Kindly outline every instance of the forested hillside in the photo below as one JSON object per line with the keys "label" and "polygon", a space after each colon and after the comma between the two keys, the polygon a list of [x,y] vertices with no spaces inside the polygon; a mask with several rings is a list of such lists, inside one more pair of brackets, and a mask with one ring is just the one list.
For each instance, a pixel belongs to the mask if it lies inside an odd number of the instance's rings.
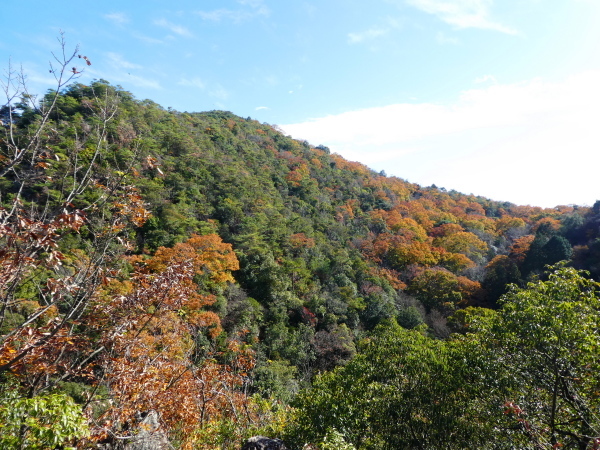
{"label": "forested hillside", "polygon": [[[306,441],[323,448],[391,448],[598,448],[598,286],[573,269],[585,269],[597,280],[600,276],[600,201],[592,207],[564,206],[548,209],[510,204],[390,177],[331,153],[328,148],[285,137],[277,127],[222,111],[192,113],[169,110],[101,80],[85,85],[73,82],[47,94],[38,102],[26,95],[0,110],[0,335],[0,441],[2,448],[53,448],[70,443],[82,448],[119,443],[133,432],[138,415],[155,410],[172,444],[179,448],[238,448],[243,438],[259,433],[282,437],[300,448]],[[567,260],[550,278],[544,267]]]}

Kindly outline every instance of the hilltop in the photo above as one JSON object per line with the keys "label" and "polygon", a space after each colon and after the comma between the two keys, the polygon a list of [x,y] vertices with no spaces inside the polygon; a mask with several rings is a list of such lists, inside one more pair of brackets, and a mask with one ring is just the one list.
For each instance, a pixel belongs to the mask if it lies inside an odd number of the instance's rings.
{"label": "hilltop", "polygon": [[328,148],[292,139],[274,126],[222,111],[191,113],[165,109],[150,100],[139,100],[121,88],[101,79],[88,85],[76,83],[46,94],[38,106],[24,100],[1,110],[0,179],[2,230],[0,260],[3,344],[0,365],[6,383],[16,383],[27,397],[37,398],[60,391],[86,411],[89,429],[95,442],[125,434],[137,411],[159,410],[172,439],[184,446],[215,440],[238,442],[240,436],[272,426],[279,407],[269,410],[261,398],[285,406],[319,374],[347,364],[361,348],[361,341],[386,324],[419,331],[423,339],[444,339],[461,330],[460,311],[482,308],[496,310],[510,283],[520,286],[544,277],[544,266],[564,261],[599,278],[600,202],[591,208],[572,205],[546,209],[501,202],[386,176],[331,152]]}

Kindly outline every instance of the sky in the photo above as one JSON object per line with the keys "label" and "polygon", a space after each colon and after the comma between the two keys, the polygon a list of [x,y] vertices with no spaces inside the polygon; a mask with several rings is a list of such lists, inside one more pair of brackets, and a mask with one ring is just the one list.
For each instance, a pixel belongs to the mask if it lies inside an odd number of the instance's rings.
{"label": "sky", "polygon": [[30,90],[42,94],[54,85],[48,62],[61,48],[57,39],[63,32],[68,52],[76,48],[92,62],[91,67],[76,58],[80,83],[102,78],[131,92],[137,99],[150,99],[166,108],[192,112],[220,109],[275,125],[292,137],[327,147],[346,158],[423,186],[433,185],[512,203],[546,207],[571,204],[592,205],[600,196],[600,0],[328,0],[143,0],[89,2],[32,0],[28,2],[4,2],[0,16],[0,66],[4,76],[10,66],[26,74]]}

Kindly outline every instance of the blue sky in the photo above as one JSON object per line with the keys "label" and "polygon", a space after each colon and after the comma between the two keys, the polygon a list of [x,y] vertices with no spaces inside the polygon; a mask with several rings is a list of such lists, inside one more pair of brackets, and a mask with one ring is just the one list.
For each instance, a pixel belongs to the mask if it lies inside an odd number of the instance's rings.
{"label": "blue sky", "polygon": [[293,137],[328,146],[336,153],[415,183],[438,186],[516,203],[551,207],[560,204],[593,204],[600,196],[598,177],[600,146],[600,0],[287,0],[155,1],[51,2],[35,0],[28,2],[5,2],[0,18],[0,60],[4,69],[9,61],[26,72],[32,90],[41,93],[52,86],[48,71],[49,52],[59,50],[56,38],[62,29],[70,49],[77,44],[93,64],[83,72],[80,81],[102,78],[124,87],[135,95],[181,111],[227,110],[278,126]]}

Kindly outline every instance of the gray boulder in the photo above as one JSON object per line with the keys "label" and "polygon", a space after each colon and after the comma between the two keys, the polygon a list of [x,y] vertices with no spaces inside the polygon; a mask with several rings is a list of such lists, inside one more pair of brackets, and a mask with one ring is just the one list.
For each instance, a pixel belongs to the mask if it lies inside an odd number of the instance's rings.
{"label": "gray boulder", "polygon": [[138,433],[125,445],[125,450],[172,450],[173,448],[169,442],[165,433],[162,431],[158,413],[152,410],[137,416],[136,418],[138,421]]}
{"label": "gray boulder", "polygon": [[262,436],[255,436],[250,438],[246,441],[242,447],[242,450],[287,450],[285,444],[279,439],[273,439]]}
{"label": "gray boulder", "polygon": [[169,442],[166,434],[161,427],[159,414],[153,410],[136,414],[136,422],[134,431],[129,436],[115,437],[108,442],[102,443],[97,448],[104,450],[174,450],[174,447]]}

